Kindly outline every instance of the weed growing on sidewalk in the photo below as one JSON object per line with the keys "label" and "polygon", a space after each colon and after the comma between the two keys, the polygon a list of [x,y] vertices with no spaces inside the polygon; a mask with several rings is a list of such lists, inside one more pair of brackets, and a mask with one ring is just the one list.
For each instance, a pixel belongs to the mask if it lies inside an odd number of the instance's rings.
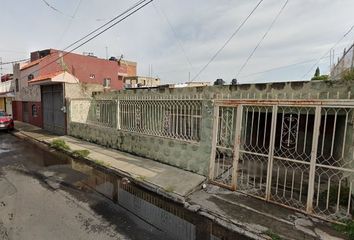
{"label": "weed growing on sidewalk", "polygon": [[86,158],[90,153],[90,151],[85,149],[86,150],[76,150],[72,152],[74,153],[72,153],[74,157],[79,157]]}
{"label": "weed growing on sidewalk", "polygon": [[101,160],[94,160],[92,161],[99,165],[107,167],[110,167],[110,164],[105,162]]}
{"label": "weed growing on sidewalk", "polygon": [[164,189],[165,191],[170,193],[174,191],[176,189],[172,186],[169,186]]}
{"label": "weed growing on sidewalk", "polygon": [[50,145],[51,147],[56,149],[69,151],[70,149],[70,148],[66,143],[64,140],[60,139],[56,139],[52,141]]}
{"label": "weed growing on sidewalk", "polygon": [[268,231],[264,232],[264,234],[268,235],[272,240],[281,240],[281,237],[272,231],[270,230],[266,230]]}
{"label": "weed growing on sidewalk", "polygon": [[135,178],[141,181],[145,181],[146,180],[146,176],[139,175],[139,176]]}
{"label": "weed growing on sidewalk", "polygon": [[344,222],[346,224],[334,224],[334,229],[338,231],[339,232],[346,234],[349,238],[350,240],[354,240],[354,221],[350,220],[348,220]]}

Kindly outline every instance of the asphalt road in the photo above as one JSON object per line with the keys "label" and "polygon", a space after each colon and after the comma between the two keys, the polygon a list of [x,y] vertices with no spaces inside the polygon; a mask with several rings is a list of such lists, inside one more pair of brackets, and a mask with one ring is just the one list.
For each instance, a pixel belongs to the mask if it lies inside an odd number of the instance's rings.
{"label": "asphalt road", "polygon": [[[45,239],[55,240],[59,239],[72,240],[85,239],[97,239],[101,240],[108,239],[166,240],[168,239],[162,232],[141,220],[101,195],[89,189],[76,188],[71,184],[62,184],[66,181],[74,182],[83,174],[76,172],[68,166],[66,159],[10,134],[0,132],[0,239],[32,239],[40,240]],[[54,175],[56,182],[52,181]]]}

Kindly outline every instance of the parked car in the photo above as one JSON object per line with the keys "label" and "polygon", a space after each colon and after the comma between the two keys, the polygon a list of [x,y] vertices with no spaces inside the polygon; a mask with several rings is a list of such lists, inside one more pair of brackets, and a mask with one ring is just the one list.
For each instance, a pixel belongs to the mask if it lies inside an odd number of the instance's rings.
{"label": "parked car", "polygon": [[12,116],[3,111],[0,111],[0,130],[13,130],[14,128],[14,122]]}

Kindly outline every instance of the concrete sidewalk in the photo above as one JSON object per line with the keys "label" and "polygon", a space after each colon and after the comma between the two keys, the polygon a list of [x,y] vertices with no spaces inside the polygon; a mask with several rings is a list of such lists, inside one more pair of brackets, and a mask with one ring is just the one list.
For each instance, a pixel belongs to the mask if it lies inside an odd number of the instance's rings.
{"label": "concrete sidewalk", "polygon": [[164,193],[164,195],[171,195],[174,199],[177,197],[179,201],[184,202],[184,198],[202,184],[206,179],[205,177],[200,175],[155,161],[115,150],[106,148],[96,144],[91,143],[75,138],[68,136],[58,136],[42,129],[26,123],[15,121],[15,128],[19,133],[14,132],[14,134],[22,134],[32,139],[49,145],[53,140],[60,139],[64,140],[66,144],[70,147],[70,152],[77,150],[90,150],[87,159],[118,172],[123,173],[124,176],[130,177],[137,181],[139,181],[148,185],[150,189],[154,187],[154,191]]}
{"label": "concrete sidewalk", "polygon": [[206,189],[197,191],[188,196],[187,201],[191,205],[200,207],[199,213],[211,219],[216,219],[224,225],[235,231],[239,232],[243,231],[247,234],[253,233],[253,235],[260,236],[268,235],[272,239],[311,240],[319,239],[322,240],[338,240],[349,239],[342,233],[338,232],[333,228],[333,224],[299,212],[249,196],[239,192],[230,191],[213,185],[208,185]]}

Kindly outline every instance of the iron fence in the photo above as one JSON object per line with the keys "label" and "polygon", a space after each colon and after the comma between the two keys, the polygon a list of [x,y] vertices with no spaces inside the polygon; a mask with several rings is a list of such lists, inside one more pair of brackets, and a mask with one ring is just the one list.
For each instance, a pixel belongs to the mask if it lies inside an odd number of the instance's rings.
{"label": "iron fence", "polygon": [[[179,99],[127,98],[122,99],[98,100],[84,100],[89,102],[87,117],[77,117],[85,114],[71,112],[71,117],[72,121],[78,121],[78,118],[82,122],[121,130],[141,134],[163,137],[192,142],[200,142],[202,114],[202,103],[201,99],[189,99],[191,98]],[[73,99],[71,104],[75,110],[85,112]]]}
{"label": "iron fence", "polygon": [[354,212],[352,208],[354,172],[353,145],[353,111],[354,103],[350,101],[335,102],[325,101],[289,101],[269,100],[265,101],[249,100],[221,100],[216,102],[215,109],[211,160],[210,165],[210,179],[217,184],[254,196],[312,214],[336,220],[351,217]]}
{"label": "iron fence", "polygon": [[201,115],[202,105],[200,100],[137,100],[133,99],[131,100],[119,100],[119,114],[120,122],[119,129],[132,132],[151,135],[196,142],[200,140]]}

